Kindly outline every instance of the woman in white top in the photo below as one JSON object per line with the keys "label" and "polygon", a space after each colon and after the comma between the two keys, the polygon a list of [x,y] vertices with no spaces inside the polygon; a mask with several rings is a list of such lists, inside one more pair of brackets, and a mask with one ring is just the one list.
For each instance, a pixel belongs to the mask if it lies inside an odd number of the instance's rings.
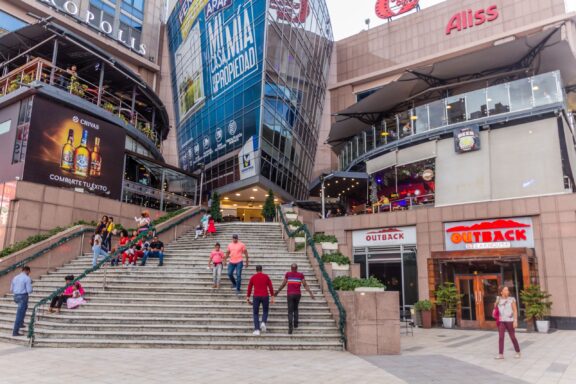
{"label": "woman in white top", "polygon": [[499,322],[498,326],[499,336],[499,354],[495,359],[504,359],[504,344],[505,332],[507,331],[512,342],[515,350],[516,351],[515,358],[520,358],[520,348],[517,340],[515,336],[515,330],[518,325],[518,315],[517,304],[515,298],[510,296],[508,287],[504,286],[499,288],[500,296],[496,299],[495,308],[497,307],[499,312]]}

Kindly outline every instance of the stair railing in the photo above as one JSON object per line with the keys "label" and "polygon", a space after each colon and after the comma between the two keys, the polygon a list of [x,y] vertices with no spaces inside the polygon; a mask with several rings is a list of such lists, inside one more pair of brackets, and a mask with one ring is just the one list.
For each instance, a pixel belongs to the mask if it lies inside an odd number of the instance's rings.
{"label": "stair railing", "polygon": [[199,214],[199,210],[190,211],[190,214],[185,215],[178,220],[157,231],[155,227],[151,226],[148,230],[142,232],[125,246],[117,248],[113,254],[110,254],[94,266],[85,270],[70,283],[54,291],[49,295],[41,299],[33,308],[28,329],[29,346],[33,348],[35,337],[35,324],[39,317],[39,308],[49,302],[55,297],[63,293],[66,289],[87,276],[92,273],[99,270],[102,266],[107,265],[111,258],[121,255],[122,252],[138,242],[152,234],[157,235],[161,234],[175,227]]}
{"label": "stair railing", "polygon": [[308,245],[311,249],[314,257],[318,263],[322,276],[326,283],[329,292],[338,310],[339,315],[338,326],[341,337],[341,340],[345,348],[347,341],[345,332],[346,328],[346,311],[339,298],[338,294],[335,289],[332,281],[325,268],[324,263],[316,248],[314,239],[305,223],[299,226],[293,231],[291,231],[280,206],[277,206],[278,217],[284,228],[283,235],[284,238],[284,231],[289,238],[294,238],[298,233],[303,232],[305,236],[305,249],[306,254]]}

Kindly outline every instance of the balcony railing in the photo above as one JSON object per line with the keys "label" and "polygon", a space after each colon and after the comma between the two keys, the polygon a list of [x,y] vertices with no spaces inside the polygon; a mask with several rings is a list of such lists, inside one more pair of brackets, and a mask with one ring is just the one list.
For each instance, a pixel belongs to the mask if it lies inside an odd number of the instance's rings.
{"label": "balcony railing", "polygon": [[0,77],[0,97],[8,94],[37,81],[52,85],[90,102],[117,116],[126,123],[132,125],[151,140],[159,149],[161,142],[158,133],[154,130],[150,121],[137,111],[132,109],[131,97],[120,94],[114,94],[105,89],[99,90],[98,86],[62,68],[52,66],[50,62],[40,58],[35,58],[24,65],[10,72],[4,76]]}
{"label": "balcony railing", "polygon": [[347,143],[339,156],[340,169],[345,170],[357,160],[363,158],[366,153],[395,142],[410,138],[414,136],[460,123],[479,121],[485,118],[516,112],[527,111],[544,106],[564,102],[564,95],[559,71],[555,71],[506,83],[499,84],[486,88],[454,96],[414,108],[395,115],[382,121],[379,126],[374,126],[358,135]]}

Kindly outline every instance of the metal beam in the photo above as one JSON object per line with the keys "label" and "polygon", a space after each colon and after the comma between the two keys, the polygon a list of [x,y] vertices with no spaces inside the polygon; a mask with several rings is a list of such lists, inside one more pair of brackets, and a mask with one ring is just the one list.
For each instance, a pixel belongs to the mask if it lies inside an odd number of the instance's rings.
{"label": "metal beam", "polygon": [[97,105],[100,106],[101,104],[102,95],[105,70],[105,63],[101,61],[100,68],[98,90]]}
{"label": "metal beam", "polygon": [[57,67],[58,46],[58,40],[56,39],[55,38],[54,42],[52,60],[51,64],[50,81],[50,85],[53,85],[54,83],[55,72]]}

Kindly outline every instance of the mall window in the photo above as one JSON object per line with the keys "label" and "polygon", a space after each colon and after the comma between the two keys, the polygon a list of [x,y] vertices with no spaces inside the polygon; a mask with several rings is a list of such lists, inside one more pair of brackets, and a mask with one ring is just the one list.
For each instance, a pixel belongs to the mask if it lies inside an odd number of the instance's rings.
{"label": "mall window", "polygon": [[389,168],[376,173],[372,177],[376,184],[377,198],[379,202],[379,212],[410,209],[425,205],[434,204],[435,198],[435,158]]}
{"label": "mall window", "polygon": [[11,32],[21,28],[27,25],[27,23],[3,11],[0,11],[0,36],[1,36],[9,32]]}

